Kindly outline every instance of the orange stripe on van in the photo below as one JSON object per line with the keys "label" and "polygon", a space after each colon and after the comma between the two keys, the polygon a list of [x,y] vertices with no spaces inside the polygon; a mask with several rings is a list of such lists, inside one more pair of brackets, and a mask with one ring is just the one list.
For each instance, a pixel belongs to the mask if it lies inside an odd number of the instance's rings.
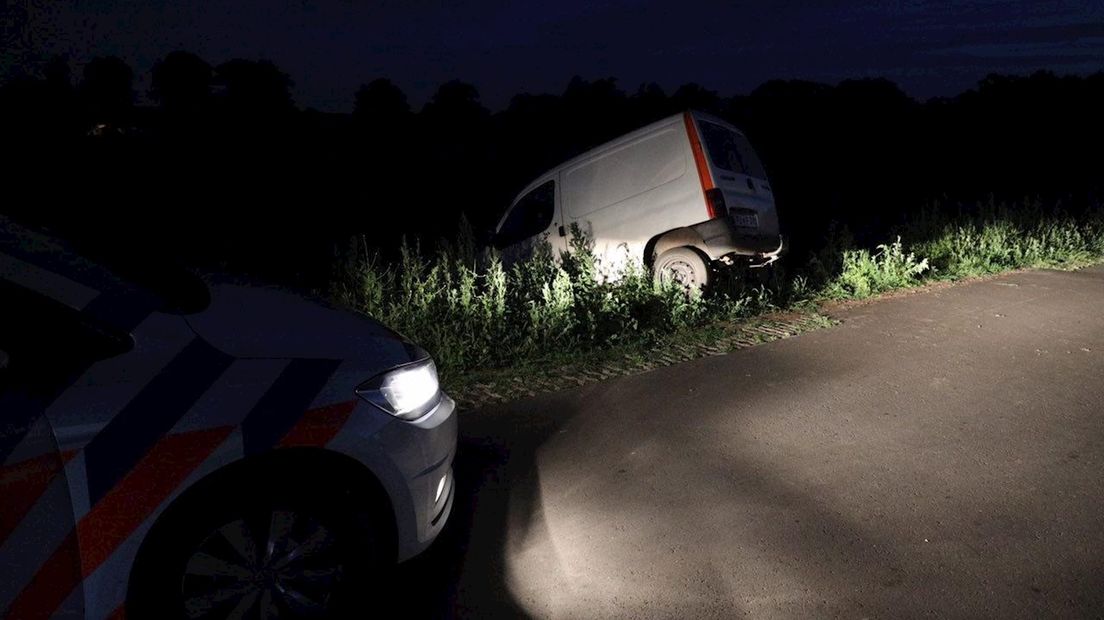
{"label": "orange stripe on van", "polygon": [[705,193],[716,187],[709,168],[695,122],[691,114],[688,110],[684,115],[684,119],[701,185],[705,204],[710,218],[715,218],[721,215],[714,212],[714,207]]}

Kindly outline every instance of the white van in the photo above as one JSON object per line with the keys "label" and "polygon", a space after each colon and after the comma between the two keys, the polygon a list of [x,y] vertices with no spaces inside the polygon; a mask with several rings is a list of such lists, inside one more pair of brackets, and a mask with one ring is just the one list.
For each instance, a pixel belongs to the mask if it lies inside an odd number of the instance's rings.
{"label": "white van", "polygon": [[547,239],[555,253],[568,250],[568,236],[573,223],[590,236],[604,265],[616,266],[627,258],[641,262],[660,277],[672,278],[689,287],[708,284],[711,262],[730,262],[736,256],[748,256],[755,267],[773,262],[783,249],[773,195],[762,166],[746,137],[733,126],[713,116],[690,110],[644,127],[591,150],[541,175],[519,194],[497,225],[493,242],[510,257],[525,256],[540,239]]}

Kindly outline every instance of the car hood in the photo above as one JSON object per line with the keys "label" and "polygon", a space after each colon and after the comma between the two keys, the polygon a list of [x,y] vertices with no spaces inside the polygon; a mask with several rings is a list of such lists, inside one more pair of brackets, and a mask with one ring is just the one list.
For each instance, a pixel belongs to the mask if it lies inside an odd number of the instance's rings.
{"label": "car hood", "polygon": [[211,302],[204,311],[186,317],[187,322],[197,334],[227,354],[241,358],[315,358],[357,361],[381,369],[428,357],[426,352],[372,319],[277,288],[221,283],[210,283]]}

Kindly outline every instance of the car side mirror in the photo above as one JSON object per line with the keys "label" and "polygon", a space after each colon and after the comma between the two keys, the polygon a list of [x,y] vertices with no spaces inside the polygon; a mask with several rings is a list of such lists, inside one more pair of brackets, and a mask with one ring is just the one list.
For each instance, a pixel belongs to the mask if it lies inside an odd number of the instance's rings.
{"label": "car side mirror", "polygon": [[1,349],[0,350],[0,371],[6,370],[8,367],[10,362],[10,358],[7,352]]}

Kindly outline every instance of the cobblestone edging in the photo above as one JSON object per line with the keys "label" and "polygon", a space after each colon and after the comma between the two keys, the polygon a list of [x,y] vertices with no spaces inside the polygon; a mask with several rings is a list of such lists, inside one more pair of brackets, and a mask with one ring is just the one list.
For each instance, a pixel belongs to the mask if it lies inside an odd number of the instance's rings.
{"label": "cobblestone edging", "polygon": [[805,332],[836,324],[834,320],[819,314],[801,314],[767,318],[753,321],[738,327],[733,333],[712,342],[704,343],[660,346],[642,353],[627,354],[622,360],[611,360],[597,367],[581,368],[569,365],[550,369],[538,376],[528,373],[524,376],[512,376],[505,372],[501,377],[450,389],[449,393],[463,409],[472,409],[487,405],[505,402],[598,382],[618,377],[637,374],[707,356],[723,354],[762,343],[790,337]]}

